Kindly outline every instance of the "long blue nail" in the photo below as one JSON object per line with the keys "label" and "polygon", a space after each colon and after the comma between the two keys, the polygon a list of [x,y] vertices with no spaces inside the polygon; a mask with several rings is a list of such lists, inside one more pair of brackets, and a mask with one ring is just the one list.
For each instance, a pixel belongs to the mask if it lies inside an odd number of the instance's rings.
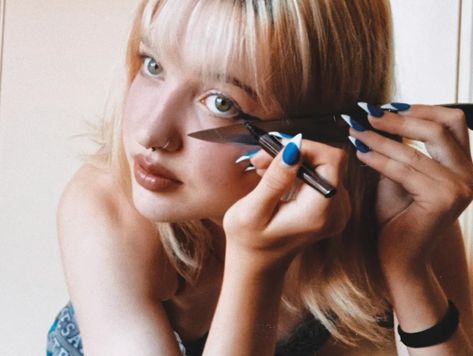
{"label": "long blue nail", "polygon": [[357,150],[363,153],[366,153],[370,151],[370,148],[367,146],[361,141],[351,136],[348,136],[349,139],[351,143],[355,146]]}
{"label": "long blue nail", "polygon": [[282,158],[283,163],[288,166],[292,166],[294,165],[299,161],[300,157],[300,149],[302,141],[302,134],[297,134],[299,135],[294,136],[285,146],[283,151]]}
{"label": "long blue nail", "polygon": [[370,115],[374,117],[379,118],[383,116],[384,115],[384,111],[380,108],[377,106],[369,104],[365,102],[358,102],[358,106],[359,106],[366,112]]}
{"label": "long blue nail", "polygon": [[344,121],[351,127],[356,130],[361,132],[367,130],[363,125],[354,119],[347,115],[342,114],[341,116]]}
{"label": "long blue nail", "polygon": [[388,103],[381,106],[382,109],[385,109],[399,111],[405,111],[409,110],[411,106],[409,104],[405,103],[395,102],[391,102],[393,103]]}

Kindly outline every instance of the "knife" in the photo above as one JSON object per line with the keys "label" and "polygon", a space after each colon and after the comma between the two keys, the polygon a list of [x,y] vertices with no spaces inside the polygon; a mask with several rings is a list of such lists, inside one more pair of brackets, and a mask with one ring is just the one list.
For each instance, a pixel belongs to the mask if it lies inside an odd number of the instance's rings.
{"label": "knife", "polygon": [[[234,143],[246,145],[258,145],[257,140],[250,134],[245,126],[245,122],[249,122],[263,130],[268,131],[276,131],[293,135],[302,133],[304,138],[328,144],[333,143],[344,143],[347,139],[349,127],[341,117],[340,114],[347,114],[367,128],[376,131],[384,136],[393,137],[395,136],[373,129],[368,120],[366,112],[357,105],[348,110],[340,113],[319,114],[275,120],[262,120],[247,114],[242,114],[238,123],[221,127],[199,131],[188,134],[191,137],[207,141],[219,143]],[[473,103],[467,103],[463,104],[442,104],[441,106],[460,109],[464,111],[468,128],[473,131]],[[393,110],[386,110],[393,112]]]}

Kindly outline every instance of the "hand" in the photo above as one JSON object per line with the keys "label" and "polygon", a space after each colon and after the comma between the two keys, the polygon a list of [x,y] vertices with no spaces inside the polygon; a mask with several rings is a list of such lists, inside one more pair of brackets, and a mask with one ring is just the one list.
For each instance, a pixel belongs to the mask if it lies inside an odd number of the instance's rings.
{"label": "hand", "polygon": [[282,262],[288,262],[303,248],[320,240],[340,233],[345,226],[351,213],[348,194],[341,182],[341,176],[344,171],[345,161],[345,154],[343,150],[304,139],[300,154],[316,168],[316,172],[337,188],[337,193],[331,198],[326,198],[307,184],[300,183],[297,193],[291,201],[282,201],[283,197],[296,182],[296,174],[301,162],[290,167],[282,163],[282,151],[273,159],[262,150],[250,160],[257,169],[256,172],[263,177],[254,190],[234,204],[226,213],[224,219],[224,227],[227,238],[227,249],[238,249],[239,253],[250,257],[252,261],[257,260],[259,267],[265,267]]}
{"label": "hand", "polygon": [[460,110],[434,106],[416,105],[397,114],[386,112],[380,117],[369,116],[369,120],[373,128],[409,139],[423,142],[431,158],[410,146],[384,137],[372,131],[361,132],[350,129],[350,134],[370,147],[372,151],[365,153],[358,152],[358,157],[361,161],[380,172],[382,176],[378,189],[377,213],[380,224],[379,239],[379,252],[381,263],[385,268],[411,268],[417,264],[429,264],[429,254],[436,245],[436,237],[441,235],[442,229],[450,227],[471,201],[473,196],[473,172],[468,135],[464,113]]}

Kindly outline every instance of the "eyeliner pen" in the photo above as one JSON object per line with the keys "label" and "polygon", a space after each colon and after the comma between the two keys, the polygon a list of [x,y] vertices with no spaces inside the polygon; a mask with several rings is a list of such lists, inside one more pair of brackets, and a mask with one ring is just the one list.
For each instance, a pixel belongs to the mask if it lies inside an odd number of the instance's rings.
{"label": "eyeliner pen", "polygon": [[[308,163],[304,162],[297,172],[297,176],[310,186],[319,192],[325,197],[328,198],[332,196],[336,193],[336,188],[334,187],[324,179],[316,174],[314,168],[309,165]],[[284,147],[278,140],[265,131],[255,126],[249,122],[245,122],[245,126],[250,133],[257,141],[262,148],[274,158]]]}

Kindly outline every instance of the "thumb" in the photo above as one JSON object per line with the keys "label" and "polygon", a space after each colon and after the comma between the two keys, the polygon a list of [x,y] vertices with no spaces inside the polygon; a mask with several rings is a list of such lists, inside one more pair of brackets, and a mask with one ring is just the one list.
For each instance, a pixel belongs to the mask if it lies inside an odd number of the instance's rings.
{"label": "thumb", "polygon": [[274,210],[279,204],[281,199],[292,186],[296,178],[297,171],[300,165],[301,157],[302,134],[298,134],[286,142],[284,147],[273,160],[257,186],[253,192],[257,204],[255,213],[262,215],[261,217],[269,220],[273,215]]}

